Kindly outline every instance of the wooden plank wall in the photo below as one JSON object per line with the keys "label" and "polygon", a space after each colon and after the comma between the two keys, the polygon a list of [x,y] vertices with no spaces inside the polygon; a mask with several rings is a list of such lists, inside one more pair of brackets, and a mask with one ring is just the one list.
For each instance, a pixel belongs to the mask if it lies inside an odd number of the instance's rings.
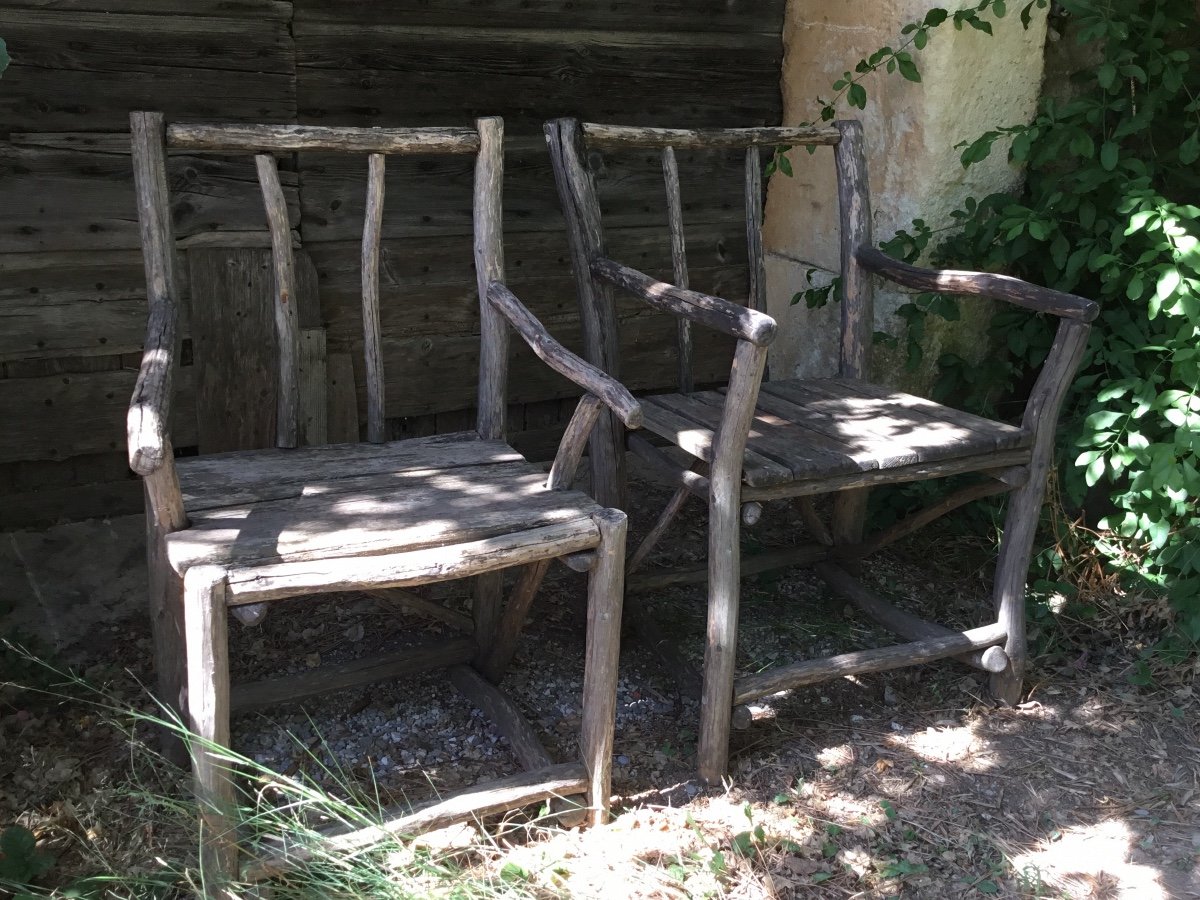
{"label": "wooden plank wall", "polygon": [[[469,124],[476,115],[502,115],[506,123],[506,236],[509,284],[568,345],[579,346],[578,321],[562,223],[541,131],[542,120],[562,114],[603,121],[695,127],[778,123],[783,0],[339,0],[3,0],[0,27],[14,61],[0,82],[0,422],[0,529],[137,510],[141,491],[124,465],[123,422],[142,339],[145,299],[126,132],[129,109],[163,109],[171,119],[387,125]],[[387,408],[392,435],[403,436],[472,427],[479,322],[470,251],[470,162],[431,156],[389,163],[381,280]],[[360,388],[357,415],[347,410],[349,392],[362,383],[358,260],[366,159],[299,154],[280,163],[297,238],[316,271],[318,301],[305,340],[327,354],[312,365],[331,397],[328,410],[309,413],[332,437],[344,436],[366,417]],[[251,161],[180,156],[170,158],[175,227],[183,254],[179,272],[214,272],[213,248],[266,246],[265,222]],[[693,286],[737,299],[747,295],[739,158],[681,153],[680,166]],[[614,255],[665,277],[671,272],[659,159],[648,155],[595,159]],[[571,387],[518,347],[510,392],[514,440],[536,452],[552,445],[570,410]],[[674,380],[673,322],[624,301],[620,309],[627,379],[640,388],[668,387]],[[197,385],[203,365],[192,365],[192,337],[226,325],[205,306],[185,317],[185,361],[175,422],[177,448],[214,446],[196,409],[213,410],[212,384]],[[729,346],[697,334],[698,381],[719,379],[728,370]],[[199,285],[198,303],[214,303],[213,289]]]}

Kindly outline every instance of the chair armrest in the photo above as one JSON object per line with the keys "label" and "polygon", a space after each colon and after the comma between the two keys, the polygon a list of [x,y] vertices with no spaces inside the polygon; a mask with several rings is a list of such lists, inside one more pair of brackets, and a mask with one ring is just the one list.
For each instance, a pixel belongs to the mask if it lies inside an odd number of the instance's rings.
{"label": "chair armrest", "polygon": [[589,393],[597,397],[618,415],[627,428],[641,428],[643,417],[641,405],[621,383],[573,353],[552,337],[538,319],[502,283],[494,281],[488,284],[487,301],[498,310],[538,356],[550,367]]}
{"label": "chair armrest", "polygon": [[165,463],[170,453],[170,415],[175,367],[176,311],[173,302],[151,303],[143,353],[138,376],[127,414],[127,446],[130,469],[143,476],[151,475]]}
{"label": "chair armrest", "polygon": [[607,258],[599,258],[591,262],[591,271],[596,275],[634,294],[653,307],[688,319],[720,332],[759,346],[769,345],[777,334],[777,324],[771,316],[721,298],[658,281],[647,274]]}
{"label": "chair armrest", "polygon": [[896,260],[873,247],[861,246],[855,250],[855,259],[866,269],[903,286],[922,291],[952,294],[982,296],[1006,301],[1017,306],[1066,318],[1090,322],[1098,316],[1099,306],[1092,300],[1032,284],[1011,276],[958,270],[939,270],[920,268]]}

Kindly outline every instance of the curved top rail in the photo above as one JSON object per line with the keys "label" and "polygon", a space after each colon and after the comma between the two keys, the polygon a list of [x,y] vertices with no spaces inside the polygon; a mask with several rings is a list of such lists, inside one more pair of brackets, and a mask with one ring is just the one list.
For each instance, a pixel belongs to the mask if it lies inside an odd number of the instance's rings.
{"label": "curved top rail", "polygon": [[480,143],[477,131],[469,127],[427,127],[393,128],[343,127],[298,125],[193,124],[176,123],[166,127],[167,148],[227,153],[264,153],[305,150],[343,152],[396,154],[437,153],[466,154],[479,152]]}
{"label": "curved top rail", "polygon": [[836,145],[840,140],[840,132],[835,126],[789,126],[713,129],[674,129],[634,126],[621,126],[582,122],[581,127],[588,145],[599,148],[638,148],[713,149],[787,145]]}

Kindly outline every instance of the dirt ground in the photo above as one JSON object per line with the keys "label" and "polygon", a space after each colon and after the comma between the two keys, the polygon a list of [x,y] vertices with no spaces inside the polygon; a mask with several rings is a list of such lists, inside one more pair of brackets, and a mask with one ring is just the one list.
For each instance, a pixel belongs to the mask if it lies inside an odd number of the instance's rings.
{"label": "dirt ground", "polygon": [[[1090,618],[1039,618],[1032,633],[1035,658],[1025,703],[1000,709],[987,699],[982,675],[953,662],[831,682],[770,699],[752,728],[734,734],[731,776],[721,787],[705,787],[693,778],[697,705],[679,695],[663,665],[632,639],[623,648],[614,772],[617,815],[598,830],[450,828],[414,845],[443,856],[502,895],[598,897],[965,897],[1200,898],[1200,743],[1193,667],[1155,670],[1148,684],[1131,684],[1144,648],[1164,626],[1165,612],[1103,593],[1088,599]],[[187,809],[186,776],[149,760],[110,716],[88,703],[8,686],[0,694],[0,828],[16,822],[32,830],[55,863],[39,880],[46,892],[96,871],[148,873],[195,852],[179,817]],[[321,780],[333,769],[392,799],[473,782],[513,768],[503,741],[439,678],[345,691],[299,709],[241,717],[234,722],[234,745],[276,771]],[[234,658],[246,678],[388,646],[403,631],[438,631],[360,595],[288,603],[255,629],[234,628]],[[739,670],[750,671],[787,660],[886,643],[888,638],[843,609],[809,572],[790,570],[745,581]],[[543,593],[507,685],[555,756],[572,753],[581,673],[583,579],[560,568]],[[920,535],[868,564],[865,577],[905,606],[948,624],[974,625],[989,602],[985,546]],[[122,703],[152,710],[138,683],[151,681],[148,626],[135,619],[91,636],[80,670]],[[704,590],[692,586],[658,590],[645,598],[661,623],[700,659]],[[795,512],[773,505],[746,538],[747,550],[797,539]],[[676,562],[704,557],[702,509],[695,502],[663,552]],[[634,528],[644,531],[661,492],[644,490]],[[46,687],[54,681],[35,666],[24,664],[17,681]],[[412,896],[441,894],[432,882]]]}

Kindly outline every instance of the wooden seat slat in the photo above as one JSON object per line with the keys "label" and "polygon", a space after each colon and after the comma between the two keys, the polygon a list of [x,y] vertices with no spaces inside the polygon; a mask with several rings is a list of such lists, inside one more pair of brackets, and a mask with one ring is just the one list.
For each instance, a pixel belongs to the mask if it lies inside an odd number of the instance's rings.
{"label": "wooden seat slat", "polygon": [[484,465],[497,465],[523,461],[523,457],[504,441],[483,441],[473,431],[375,444],[348,444],[298,449],[243,451],[180,459],[177,466],[186,509],[191,513],[232,505],[298,496],[302,490],[332,492],[355,489],[355,483],[368,476]]}
{"label": "wooden seat slat", "polygon": [[988,434],[994,442],[992,449],[1009,449],[1026,444],[1030,441],[1029,434],[1020,427],[989,419],[947,406],[920,396],[892,390],[882,386],[856,380],[831,378],[810,380],[805,383],[811,387],[836,391],[844,395],[850,392],[870,398],[885,399],[895,406],[910,410],[916,415],[939,421],[952,423],[968,429],[979,439]]}
{"label": "wooden seat slat", "polygon": [[[643,398],[644,424],[646,429],[667,439],[703,461],[710,462],[715,433],[719,420],[719,413],[699,420],[676,409],[671,403],[681,395],[662,395],[655,397]],[[744,478],[748,484],[758,487],[787,483],[793,477],[790,469],[748,448],[744,457]]]}
{"label": "wooden seat slat", "polygon": [[439,471],[425,468],[383,472],[334,481],[295,482],[286,486],[289,496],[188,512],[192,526],[167,538],[170,563],[180,571],[207,562],[241,566],[257,563],[298,561],[320,557],[370,555],[473,541],[510,532],[589,517],[601,507],[580,492],[547,490],[545,473],[535,465],[519,462],[445,468]]}

